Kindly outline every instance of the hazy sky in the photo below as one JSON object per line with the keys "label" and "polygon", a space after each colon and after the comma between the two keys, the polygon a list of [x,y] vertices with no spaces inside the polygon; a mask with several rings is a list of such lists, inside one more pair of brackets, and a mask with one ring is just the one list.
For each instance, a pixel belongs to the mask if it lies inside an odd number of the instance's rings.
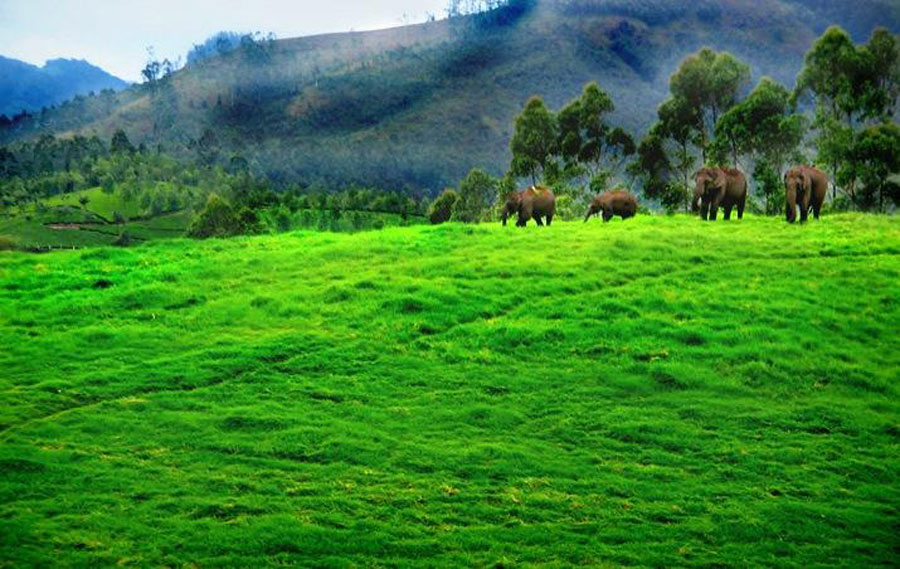
{"label": "hazy sky", "polygon": [[447,0],[151,0],[0,0],[0,55],[42,65],[45,60],[60,57],[85,59],[126,80],[138,80],[147,58],[147,46],[154,46],[157,58],[184,56],[191,46],[222,30],[274,32],[280,39],[321,33],[368,30],[400,25],[406,16],[409,22],[424,21],[428,12],[440,17]]}

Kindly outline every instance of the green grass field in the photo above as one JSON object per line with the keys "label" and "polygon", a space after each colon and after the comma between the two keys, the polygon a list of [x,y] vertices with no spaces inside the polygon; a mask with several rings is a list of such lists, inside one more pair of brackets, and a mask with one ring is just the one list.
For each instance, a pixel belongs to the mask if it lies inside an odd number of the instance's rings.
{"label": "green grass field", "polygon": [[106,193],[99,187],[79,191],[61,194],[44,200],[45,205],[52,208],[62,206],[81,207],[79,199],[85,197],[89,200],[84,208],[102,217],[108,221],[112,222],[117,212],[129,219],[143,215],[141,208],[137,199],[128,201],[124,200],[119,192]]}
{"label": "green grass field", "polygon": [[61,566],[570,567],[859,567],[896,566],[900,552],[900,219],[885,216],[835,215],[801,226],[765,217],[707,224],[689,217],[642,217],[624,222],[559,223],[549,228],[445,225],[345,234],[303,232],[219,241],[157,240],[130,249],[102,248],[37,255],[0,252],[0,567]]}

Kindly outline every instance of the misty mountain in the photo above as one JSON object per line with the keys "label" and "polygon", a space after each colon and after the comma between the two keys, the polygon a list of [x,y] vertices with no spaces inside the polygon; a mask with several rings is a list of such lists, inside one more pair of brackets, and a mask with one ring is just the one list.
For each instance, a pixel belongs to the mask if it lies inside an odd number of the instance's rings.
{"label": "misty mountain", "polygon": [[40,67],[18,60],[0,56],[0,114],[11,116],[24,110],[31,111],[38,111],[42,108],[61,103],[78,95],[86,95],[93,91],[98,92],[104,89],[121,90],[128,86],[128,83],[83,60],[67,59],[56,59],[47,61],[44,66]]}
{"label": "misty mountain", "polygon": [[275,182],[341,187],[350,184],[435,191],[458,182],[472,166],[480,166],[497,175],[507,167],[514,118],[530,95],[540,95],[555,110],[579,95],[587,82],[596,81],[611,94],[617,107],[611,119],[639,138],[655,118],[657,107],[668,94],[668,79],[684,57],[704,46],[730,51],[751,66],[754,83],[765,74],[792,88],[807,51],[828,25],[840,24],[862,43],[877,25],[900,30],[900,5],[890,0],[758,0],[752,3],[739,0],[518,0],[495,12],[385,30],[249,42],[232,51],[190,63],[184,69],[156,83],[70,102],[39,119],[35,117],[0,130],[0,143],[32,139],[43,133],[80,132],[108,138],[122,127],[134,143],[163,149],[186,160],[247,161],[251,169]]}

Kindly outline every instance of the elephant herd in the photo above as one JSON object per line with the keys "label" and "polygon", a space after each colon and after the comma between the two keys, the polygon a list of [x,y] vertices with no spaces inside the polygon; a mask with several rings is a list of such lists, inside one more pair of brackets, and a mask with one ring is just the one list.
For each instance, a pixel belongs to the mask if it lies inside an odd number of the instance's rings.
{"label": "elephant herd", "polygon": [[[730,220],[732,210],[736,208],[738,219],[742,219],[746,203],[748,186],[746,176],[737,168],[721,168],[703,167],[694,174],[695,187],[692,203],[692,210],[699,213],[703,220],[716,220],[719,208],[724,208],[724,220]],[[801,222],[806,222],[810,209],[817,220],[826,195],[828,182],[827,177],[823,172],[812,166],[801,165],[790,168],[784,175],[786,211],[786,220],[792,224],[796,219],[797,209],[799,205]],[[510,216],[517,215],[516,226],[524,227],[531,218],[539,225],[550,225],[555,213],[556,197],[549,188],[532,186],[526,189],[509,193],[501,213],[501,219],[504,226]],[[634,217],[637,211],[637,199],[626,190],[618,189],[598,195],[590,204],[584,219],[585,223],[593,215],[600,214],[605,223],[617,215],[623,219]]]}

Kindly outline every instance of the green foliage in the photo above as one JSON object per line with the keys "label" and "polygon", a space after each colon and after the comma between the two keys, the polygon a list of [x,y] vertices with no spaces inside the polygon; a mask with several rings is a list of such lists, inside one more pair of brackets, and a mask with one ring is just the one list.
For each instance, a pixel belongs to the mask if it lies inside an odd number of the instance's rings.
{"label": "green foliage", "polygon": [[263,567],[289,566],[504,567],[626,566],[631,567],[880,567],[896,563],[896,509],[900,491],[898,359],[900,228],[896,217],[848,214],[798,228],[775,218],[745,217],[741,223],[706,225],[686,216],[640,216],[625,223],[554,223],[550,231],[503,231],[499,224],[426,226],[353,234],[291,234],[209,241],[169,240],[124,249],[106,248],[41,255],[0,253],[0,359],[3,371],[0,410],[0,545],[5,563],[14,567],[78,566]]}
{"label": "green foliage", "polygon": [[[807,94],[814,96],[816,107],[814,123],[819,162],[829,165],[835,181],[840,184],[856,207],[867,210],[883,201],[879,198],[876,203],[875,194],[865,191],[856,192],[856,186],[866,169],[857,166],[861,155],[874,150],[869,146],[861,150],[858,146],[864,138],[871,140],[880,139],[880,135],[863,135],[867,127],[889,122],[896,111],[898,94],[900,94],[900,45],[895,37],[883,29],[875,29],[867,45],[855,46],[846,31],[833,25],[816,41],[806,57],[805,67],[799,78],[793,98],[798,99]],[[878,182],[870,176],[863,184],[880,194],[885,178]],[[882,146],[891,136],[874,145]]]}
{"label": "green foliage", "polygon": [[459,199],[459,195],[454,189],[445,189],[442,193],[431,205],[429,213],[429,219],[431,224],[440,224],[450,220],[456,203]]}
{"label": "green foliage", "polygon": [[657,133],[652,131],[641,142],[637,150],[637,158],[629,167],[631,174],[643,184],[643,194],[645,198],[658,201],[668,213],[674,213],[687,199],[687,188],[672,177],[673,168],[670,160],[666,152],[664,139]]}
{"label": "green foliage", "polygon": [[[480,169],[474,167],[460,184],[458,190],[457,197],[453,202],[451,207],[452,213],[451,220],[470,223],[482,221],[490,210],[491,206],[497,199],[499,181]],[[438,218],[443,217],[439,214]]]}
{"label": "green foliage", "polygon": [[124,130],[119,129],[113,134],[110,145],[110,154],[134,153],[135,149]]}
{"label": "green foliage", "polygon": [[210,194],[204,207],[197,215],[187,231],[187,235],[195,238],[226,237],[243,234],[245,230],[244,217],[245,211],[235,212],[231,205],[216,194]]}
{"label": "green foliage", "polygon": [[719,117],[735,104],[740,91],[749,81],[750,77],[749,67],[728,52],[718,52],[705,48],[684,60],[670,80],[670,90],[674,99],[678,101],[677,108],[686,107],[685,112],[679,112],[679,128],[687,127],[692,133],[701,151],[701,161],[705,163],[707,146]]}
{"label": "green foliage", "polygon": [[533,184],[537,183],[554,161],[553,158],[557,150],[556,145],[558,126],[554,116],[546,106],[541,98],[536,96],[529,99],[522,112],[515,120],[515,130],[510,143],[510,148],[513,157],[509,170],[513,175],[521,177],[530,177]]}
{"label": "green foliage", "polygon": [[746,157],[753,165],[753,177],[758,195],[764,199],[766,213],[772,215],[778,213],[783,202],[783,188],[779,177],[789,160],[799,164],[798,149],[806,133],[805,118],[791,111],[790,94],[787,89],[769,78],[764,77],[746,99],[733,107],[720,118],[716,125],[716,138],[711,155],[713,162],[720,164],[740,164],[740,157]]}
{"label": "green foliage", "polygon": [[571,102],[558,113],[559,128],[557,150],[567,169],[573,174],[567,178],[578,177],[582,172],[586,174],[590,188],[595,194],[603,191],[611,179],[619,174],[627,159],[636,152],[635,144],[631,136],[620,127],[613,127],[608,123],[607,116],[616,108],[608,93],[602,90],[596,83],[592,82],[585,86],[582,96]]}
{"label": "green foliage", "polygon": [[777,215],[781,212],[785,197],[785,188],[780,173],[782,169],[773,167],[766,159],[761,159],[756,161],[753,172],[753,179],[756,183],[757,195],[764,199],[763,212],[767,215]]}
{"label": "green foliage", "polygon": [[[900,205],[900,188],[895,180],[890,179],[892,175],[900,174],[900,127],[895,123],[886,123],[868,127],[857,134],[853,142],[846,150],[847,161],[842,164],[838,172],[837,181],[854,189],[851,195],[854,202],[863,209],[874,209],[883,210],[887,202],[891,202],[895,205]],[[858,180],[862,187],[854,187],[853,182]]]}

